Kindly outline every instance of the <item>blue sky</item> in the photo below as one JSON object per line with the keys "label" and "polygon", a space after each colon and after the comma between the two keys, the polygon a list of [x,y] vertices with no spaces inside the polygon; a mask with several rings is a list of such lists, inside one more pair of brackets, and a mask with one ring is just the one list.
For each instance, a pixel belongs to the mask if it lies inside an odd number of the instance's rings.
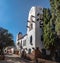
{"label": "blue sky", "polygon": [[48,8],[50,7],[49,0],[0,0],[0,27],[2,27],[8,29],[10,33],[12,33],[14,37],[14,42],[16,39],[16,34],[17,36],[18,32],[22,32],[24,35],[26,32],[26,28],[27,22],[29,11],[32,6],[39,6],[43,7]]}

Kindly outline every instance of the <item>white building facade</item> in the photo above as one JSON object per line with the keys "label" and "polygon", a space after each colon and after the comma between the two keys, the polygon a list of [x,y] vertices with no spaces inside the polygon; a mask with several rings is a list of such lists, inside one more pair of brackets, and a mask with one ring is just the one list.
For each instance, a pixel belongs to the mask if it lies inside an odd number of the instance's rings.
{"label": "white building facade", "polygon": [[[28,53],[32,52],[33,48],[35,48],[39,47],[40,50],[44,48],[43,44],[43,40],[42,35],[43,33],[42,32],[43,20],[42,22],[43,14],[43,8],[41,7],[37,7],[39,6],[35,7],[33,6],[30,10],[28,18],[27,28],[27,32],[26,35],[23,36],[21,33],[17,36],[16,44],[17,48],[21,49],[19,50],[26,49],[27,52],[28,50],[27,54]],[[20,34],[20,38],[18,37]]]}

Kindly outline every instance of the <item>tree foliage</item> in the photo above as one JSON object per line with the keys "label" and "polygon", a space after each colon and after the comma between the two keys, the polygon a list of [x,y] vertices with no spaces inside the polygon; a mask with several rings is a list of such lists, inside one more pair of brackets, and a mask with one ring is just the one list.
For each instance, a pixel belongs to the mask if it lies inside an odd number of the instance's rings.
{"label": "tree foliage", "polygon": [[51,14],[50,9],[48,9],[44,8],[43,11],[43,27],[44,25],[43,30],[43,36],[44,40],[43,40],[45,48],[47,48],[47,49],[52,45],[54,45],[54,34],[53,29],[54,31],[53,26],[51,20]]}
{"label": "tree foliage", "polygon": [[60,0],[50,0],[51,10],[52,14],[52,18],[55,24],[55,32],[57,32],[57,35],[60,35]]}
{"label": "tree foliage", "polygon": [[8,30],[1,27],[0,28],[0,46],[2,43],[3,47],[6,46],[4,47],[9,46],[15,45],[14,44],[13,35],[12,34],[8,32]]}

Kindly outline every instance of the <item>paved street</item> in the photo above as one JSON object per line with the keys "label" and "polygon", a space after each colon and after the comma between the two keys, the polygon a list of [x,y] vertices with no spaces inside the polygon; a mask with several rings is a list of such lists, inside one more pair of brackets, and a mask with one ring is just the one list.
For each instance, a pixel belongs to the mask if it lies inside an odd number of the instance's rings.
{"label": "paved street", "polygon": [[5,55],[6,59],[5,57],[5,60],[0,60],[0,63],[31,63],[27,60],[20,59],[18,55]]}
{"label": "paved street", "polygon": [[[19,58],[19,56],[17,55],[12,54],[14,55],[5,55],[5,60],[0,60],[0,63],[36,63],[33,61],[27,61],[29,60]],[[59,62],[50,61],[43,59],[39,59],[40,62],[39,63],[43,62],[44,63],[57,63]]]}

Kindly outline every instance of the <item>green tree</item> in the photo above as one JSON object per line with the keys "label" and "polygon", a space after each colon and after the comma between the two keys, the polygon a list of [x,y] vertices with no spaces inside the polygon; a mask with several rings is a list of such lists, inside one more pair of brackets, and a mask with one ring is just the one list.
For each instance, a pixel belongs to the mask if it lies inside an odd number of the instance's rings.
{"label": "green tree", "polygon": [[[52,16],[52,20],[51,18],[52,23],[56,24],[55,25],[55,29],[56,35],[57,38],[54,39],[56,39],[55,43],[56,42],[55,46],[58,46],[60,44],[58,43],[60,40],[59,41],[60,37],[60,0],[50,0],[51,10]],[[58,40],[57,41],[57,39],[58,39]]]}
{"label": "green tree", "polygon": [[8,30],[1,27],[0,28],[0,46],[2,44],[3,47],[10,46],[14,46],[13,34],[12,36],[12,34],[8,32]]}
{"label": "green tree", "polygon": [[54,44],[54,34],[53,29],[54,31],[51,21],[51,14],[50,9],[48,9],[44,8],[43,11],[43,42],[46,49],[49,49],[51,45],[52,47]]}
{"label": "green tree", "polygon": [[51,9],[52,15],[52,21],[54,21],[55,25],[55,32],[57,32],[57,35],[60,35],[60,0],[50,0]]}

